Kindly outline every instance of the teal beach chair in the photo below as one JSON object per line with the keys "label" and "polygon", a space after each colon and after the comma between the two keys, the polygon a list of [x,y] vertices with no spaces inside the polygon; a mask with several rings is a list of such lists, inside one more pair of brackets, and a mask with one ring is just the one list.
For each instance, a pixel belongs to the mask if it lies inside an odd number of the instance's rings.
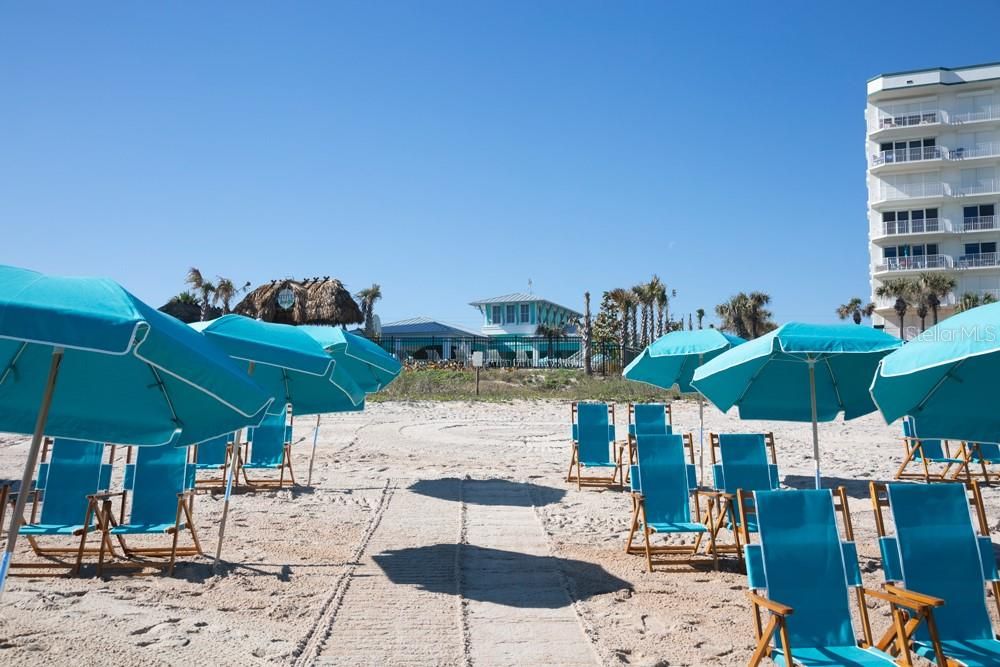
{"label": "teal beach chair", "polygon": [[980,469],[981,473],[973,473],[969,469],[969,476],[974,477],[981,475],[984,482],[990,483],[997,474],[991,475],[990,468],[996,464],[1000,464],[1000,444],[994,443],[982,443],[974,442],[972,443],[965,443],[964,447],[968,458],[967,465],[970,467],[974,465]]}
{"label": "teal beach chair", "polygon": [[[756,491],[776,490],[779,485],[779,477],[773,432],[755,434],[724,434],[710,433],[710,451],[713,489],[719,493],[721,507],[713,531],[717,534],[724,525],[734,532],[734,547],[739,556],[743,557],[741,544],[749,544],[753,533],[758,532],[752,493]],[[718,547],[724,551],[728,550],[729,544]]]}
{"label": "teal beach chair", "polygon": [[[189,454],[186,448],[168,446],[130,447],[126,459],[123,492],[102,495],[101,529],[107,536],[116,538],[127,558],[143,561],[135,564],[115,564],[109,567],[138,569],[149,567],[165,568],[168,574],[172,574],[177,557],[201,555],[202,551],[193,519],[193,492],[195,468],[188,460]],[[170,546],[140,547],[130,546],[127,540],[139,536],[165,536],[171,539]],[[194,545],[180,547],[179,539],[181,532],[187,530]],[[121,498],[118,519],[113,516],[111,502],[112,497]],[[105,568],[103,540],[98,563],[99,577]]]}
{"label": "teal beach chair", "polygon": [[[973,482],[968,489],[964,484],[917,485],[907,484],[870,485],[888,590],[899,595],[933,603],[932,622],[917,625],[913,620],[902,630],[905,641],[912,641],[914,653],[943,665],[983,666],[1000,664],[1000,642],[996,639],[987,608],[985,585],[989,584],[1000,612],[1000,579],[978,483]],[[887,505],[894,529],[889,535],[883,511]],[[979,535],[974,528],[969,509],[970,504],[976,512]]]}
{"label": "teal beach chair", "polygon": [[218,488],[225,485],[225,479],[226,469],[233,446],[233,433],[228,433],[198,444],[193,447],[194,465],[196,474],[205,471],[219,471],[219,476],[206,478],[196,477],[196,488]]}
{"label": "teal beach chair", "polygon": [[[836,495],[829,489],[764,491],[754,492],[760,542],[746,546],[749,597],[752,603],[754,631],[758,643],[748,665],[754,667],[769,655],[777,665],[800,665],[811,667],[834,665],[868,666],[894,664],[894,657],[874,645],[866,600],[868,596],[889,602],[894,626],[902,626],[904,609],[924,609],[923,605],[886,592],[863,588],[844,488],[839,488]],[[855,593],[864,639],[858,642],[852,620],[849,591],[852,587]],[[846,540],[839,539],[834,498],[839,500]],[[903,664],[909,664],[906,642],[896,641]],[[771,616],[765,626],[764,611]]]}
{"label": "teal beach chair", "polygon": [[[698,553],[704,534],[708,533],[709,541],[708,552],[712,558],[714,567],[718,570],[718,558],[714,536],[708,527],[714,524],[713,508],[715,503],[715,493],[708,492],[705,517],[700,521],[701,496],[706,493],[691,486],[691,476],[695,467],[693,461],[685,458],[685,439],[679,435],[638,435],[637,440],[638,465],[634,469],[639,481],[638,485],[633,485],[633,514],[625,549],[629,554],[645,554],[648,571],[653,572],[655,556],[669,560],[691,563]],[[694,544],[670,544],[653,546],[650,539],[654,533],[669,535],[691,534],[695,536]],[[635,534],[642,531],[643,544],[635,544]],[[692,517],[692,499],[695,505],[695,513]]]}
{"label": "teal beach chair", "polygon": [[[635,441],[637,434],[672,434],[672,411],[669,403],[656,403],[638,404],[628,403],[628,423],[627,456],[623,461],[624,465],[630,466],[636,464]],[[630,472],[626,467],[626,483],[631,479]]]}
{"label": "teal beach chair", "polygon": [[[571,404],[572,436],[572,452],[567,481],[576,483],[579,490],[583,485],[609,487],[617,485],[620,478],[622,449],[615,441],[615,406],[602,403],[575,403]],[[611,469],[611,476],[583,476],[583,468]]]}
{"label": "teal beach chair", "polygon": [[[45,440],[34,488],[30,493],[31,507],[30,516],[21,527],[20,534],[26,537],[35,555],[50,560],[45,563],[11,563],[11,569],[65,568],[68,564],[61,562],[50,562],[74,554],[76,558],[72,571],[78,573],[84,555],[97,554],[99,549],[86,547],[88,533],[96,527],[96,505],[93,496],[109,488],[115,447],[96,442],[59,438]],[[40,538],[73,538],[75,547],[54,547],[40,545]],[[12,572],[10,573],[36,576],[30,572]]]}
{"label": "teal beach chair", "polygon": [[[296,485],[291,460],[291,446],[292,430],[284,412],[279,415],[267,415],[260,425],[249,430],[248,444],[249,452],[241,466],[246,484],[252,488],[262,487],[269,488],[282,488],[285,483],[285,470],[287,469],[291,485]],[[255,478],[252,482],[247,475],[247,470],[258,471],[279,471],[279,478]]]}
{"label": "teal beach chair", "polygon": [[[969,457],[964,445],[959,445],[959,451],[953,455],[949,441],[938,439],[921,439],[916,437],[912,420],[905,418],[903,422],[905,457],[894,478],[898,480],[917,480],[928,482],[955,479],[964,471],[967,482],[971,480],[969,469]],[[919,473],[907,470],[912,464],[920,467]]]}

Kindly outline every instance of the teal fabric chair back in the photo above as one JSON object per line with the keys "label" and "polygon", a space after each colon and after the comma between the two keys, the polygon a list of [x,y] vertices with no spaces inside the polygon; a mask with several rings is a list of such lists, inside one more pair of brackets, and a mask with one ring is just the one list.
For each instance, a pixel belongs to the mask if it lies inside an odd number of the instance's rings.
{"label": "teal fabric chair back", "polygon": [[685,460],[683,438],[679,435],[664,435],[638,435],[636,444],[638,455],[639,486],[642,490],[647,522],[652,523],[689,523],[691,519],[689,493],[689,466]]}
{"label": "teal fabric chair back", "polygon": [[[888,484],[888,493],[891,513],[894,521],[901,574],[905,588],[942,598],[946,603],[933,611],[941,639],[954,640],[991,639],[993,635],[985,600],[984,583],[978,541],[973,528],[965,487],[958,483],[926,485],[916,484]],[[917,633],[921,639],[929,640],[924,624]]]}
{"label": "teal fabric chair back", "polygon": [[717,489],[729,493],[735,493],[739,489],[746,491],[760,491],[776,489],[777,485],[767,454],[765,434],[718,434],[721,460],[717,482],[722,484]]}
{"label": "teal fabric chair back", "polygon": [[137,447],[136,460],[127,471],[125,486],[132,490],[132,503],[128,523],[132,525],[157,525],[174,523],[177,509],[178,494],[188,490],[193,484],[193,466],[188,465],[188,452],[186,448],[166,445],[151,447]]}
{"label": "teal fabric chair back", "polygon": [[286,425],[286,416],[284,412],[278,415],[267,415],[261,424],[252,430],[249,464],[255,467],[278,467],[282,464],[285,443],[288,431]]}
{"label": "teal fabric chair back", "polygon": [[634,423],[629,425],[630,435],[653,435],[672,434],[672,428],[667,422],[665,405],[661,403],[651,403],[647,404],[637,404],[633,405],[634,417]]}
{"label": "teal fabric chair back", "polygon": [[56,438],[51,445],[48,461],[40,466],[36,488],[44,491],[40,520],[41,525],[79,525],[83,523],[87,509],[87,496],[107,489],[110,484],[111,466],[103,463],[104,443],[62,438]]}
{"label": "teal fabric chair back", "polygon": [[1000,462],[1000,444],[994,443],[977,443],[976,447],[972,450],[971,454],[976,461],[982,460],[994,462]]}
{"label": "teal fabric chair back", "polygon": [[[948,458],[945,450],[943,441],[939,439],[919,439],[920,447],[914,458],[918,460],[922,458],[933,459],[939,459]],[[903,419],[903,430],[905,438],[916,438],[913,422],[910,418]]]}
{"label": "teal fabric chair back", "polygon": [[228,443],[233,440],[232,434],[225,434],[201,443],[197,445],[196,460],[196,465],[200,467],[219,467],[225,465],[227,456],[227,451]]}
{"label": "teal fabric chair back", "polygon": [[760,551],[768,598],[793,607],[794,613],[786,619],[794,656],[794,647],[808,648],[856,646],[851,619],[848,591],[848,573],[858,578],[856,558],[850,571],[845,564],[845,553],[838,535],[832,492],[828,489],[809,490],[759,491],[754,493],[760,537]]}
{"label": "teal fabric chair back", "polygon": [[579,460],[584,463],[614,463],[610,448],[610,444],[614,438],[613,425],[609,424],[609,414],[607,405],[603,403],[580,403],[577,407],[577,418],[576,433],[579,451]]}

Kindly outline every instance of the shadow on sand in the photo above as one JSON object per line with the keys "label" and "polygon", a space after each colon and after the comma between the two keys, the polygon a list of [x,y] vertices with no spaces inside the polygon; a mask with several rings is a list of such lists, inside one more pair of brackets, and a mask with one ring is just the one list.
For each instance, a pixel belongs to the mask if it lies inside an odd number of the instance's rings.
{"label": "shadow on sand", "polygon": [[[869,482],[874,481],[880,484],[888,483],[883,480],[874,480],[867,478],[853,479],[825,476],[821,478],[822,488],[835,489],[843,485],[849,498],[870,499]],[[815,489],[815,477],[806,475],[785,475],[783,483],[794,489]]]}
{"label": "shadow on sand", "polygon": [[[426,591],[463,596],[467,599],[520,608],[561,608],[573,604],[564,582],[567,577],[575,599],[581,599],[631,588],[629,583],[612,575],[597,565],[582,561],[526,554],[471,545],[437,544],[424,547],[387,551],[372,557],[394,584],[415,586]],[[456,580],[456,562],[460,564],[461,591]]]}
{"label": "shadow on sand", "polygon": [[410,486],[409,490],[421,495],[457,502],[462,501],[471,504],[489,506],[508,506],[523,507],[542,506],[557,503],[565,496],[565,490],[526,482],[519,482],[502,479],[474,479],[440,478],[441,479],[420,480]]}

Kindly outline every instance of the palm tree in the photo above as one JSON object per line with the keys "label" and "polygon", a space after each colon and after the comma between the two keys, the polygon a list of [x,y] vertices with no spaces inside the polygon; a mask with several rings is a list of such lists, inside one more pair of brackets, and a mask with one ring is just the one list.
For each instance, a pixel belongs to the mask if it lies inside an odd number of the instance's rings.
{"label": "palm tree", "polygon": [[955,308],[956,313],[970,310],[981,305],[985,305],[996,302],[996,299],[991,292],[984,292],[981,296],[973,292],[966,292],[961,297]]}
{"label": "palm tree", "polygon": [[703,321],[705,314],[705,310],[702,308],[698,308],[695,312],[695,316],[697,317],[698,325],[698,330],[703,329]]}
{"label": "palm tree", "polygon": [[373,316],[374,318],[374,305],[382,296],[380,285],[374,282],[370,287],[360,290],[355,296],[360,300],[362,313],[364,317],[364,333],[367,338],[373,338],[375,334]]}
{"label": "palm tree", "polygon": [[184,291],[170,299],[170,302],[179,303],[198,305],[198,299],[195,294],[190,291]]}
{"label": "palm tree", "polygon": [[592,357],[591,344],[592,332],[591,309],[590,300],[591,296],[589,291],[585,291],[584,296],[584,314],[582,338],[584,365],[584,370],[586,375],[592,375]]}
{"label": "palm tree", "polygon": [[748,299],[745,293],[740,292],[729,299],[727,302],[717,305],[715,310],[721,321],[720,325],[720,329],[730,331],[736,335],[743,338],[749,338],[750,335],[745,323],[745,315],[748,309]]}
{"label": "palm tree", "polygon": [[767,293],[759,292],[751,292],[748,296],[747,324],[752,338],[756,338],[774,327],[769,325],[772,313],[764,307],[770,303],[771,297]]}
{"label": "palm tree", "polygon": [[925,272],[918,275],[916,279],[923,297],[931,311],[933,325],[938,323],[938,312],[942,299],[946,297],[955,289],[957,282],[953,277],[946,274]]}
{"label": "palm tree", "polygon": [[201,311],[200,315],[201,321],[207,320],[208,311],[213,295],[216,290],[216,286],[212,283],[204,279],[199,269],[191,267],[187,273],[186,281],[200,296],[200,304]]}
{"label": "palm tree", "polygon": [[916,313],[920,320],[921,332],[922,334],[926,329],[926,318],[929,312],[929,306],[925,295],[921,295],[917,303]]}
{"label": "palm tree", "polygon": [[637,347],[639,343],[638,331],[637,328],[639,320],[638,319],[638,309],[641,303],[633,292],[630,297],[629,301],[630,315],[630,323],[631,331],[630,335],[631,339],[631,344],[633,347]]}
{"label": "palm tree", "polygon": [[863,319],[871,316],[875,309],[874,303],[865,304],[861,298],[853,297],[849,302],[838,307],[836,313],[841,320],[852,318],[856,325],[860,325]]}
{"label": "palm tree", "polygon": [[877,287],[875,291],[876,296],[883,298],[894,298],[895,302],[893,308],[899,320],[899,334],[901,339],[904,339],[904,328],[905,316],[908,310],[909,302],[912,298],[916,288],[914,281],[904,278],[897,278],[887,280]]}
{"label": "palm tree", "polygon": [[661,336],[665,333],[665,320],[668,315],[669,298],[667,288],[660,278],[654,274],[649,284],[657,310],[655,338],[651,333],[650,339],[652,340]]}
{"label": "palm tree", "polygon": [[232,300],[236,295],[237,291],[234,284],[230,279],[219,276],[216,283],[215,291],[213,295],[213,305],[219,305],[221,301],[223,313],[227,314],[231,312],[230,305]]}
{"label": "palm tree", "polygon": [[608,297],[621,314],[621,319],[619,331],[619,342],[623,359],[628,340],[628,323],[631,304],[631,293],[623,288],[616,288],[608,292]]}
{"label": "palm tree", "polygon": [[645,347],[648,343],[648,328],[650,321],[650,315],[654,299],[650,289],[650,283],[640,283],[632,288],[633,293],[637,301],[638,308],[641,309],[641,325],[639,329],[639,336],[636,344],[641,347]]}

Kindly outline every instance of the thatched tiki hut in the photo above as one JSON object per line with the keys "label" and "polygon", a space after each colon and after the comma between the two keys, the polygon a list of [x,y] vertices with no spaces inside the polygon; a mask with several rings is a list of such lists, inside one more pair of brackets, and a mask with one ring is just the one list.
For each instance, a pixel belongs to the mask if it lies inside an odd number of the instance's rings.
{"label": "thatched tiki hut", "polygon": [[236,313],[270,322],[290,324],[315,324],[338,325],[359,324],[363,322],[362,312],[350,293],[339,280],[328,277],[299,280],[288,279],[272,281],[253,290],[233,309]]}

